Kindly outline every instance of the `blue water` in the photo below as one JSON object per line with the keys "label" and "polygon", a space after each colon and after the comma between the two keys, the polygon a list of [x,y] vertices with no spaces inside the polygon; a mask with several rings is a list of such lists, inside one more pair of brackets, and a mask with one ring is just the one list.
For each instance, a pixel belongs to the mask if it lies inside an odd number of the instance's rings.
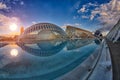
{"label": "blue water", "polygon": [[[15,44],[7,44],[1,43],[0,53],[0,78],[3,79],[24,79],[33,80],[31,79],[40,80],[52,80],[65,74],[69,72],[79,65],[92,54],[99,45],[95,43],[95,41],[91,39],[87,40],[81,40],[75,39],[77,40],[62,41],[58,40],[48,41],[42,41],[38,43],[24,43],[20,42]],[[13,49],[13,53],[12,51]]]}

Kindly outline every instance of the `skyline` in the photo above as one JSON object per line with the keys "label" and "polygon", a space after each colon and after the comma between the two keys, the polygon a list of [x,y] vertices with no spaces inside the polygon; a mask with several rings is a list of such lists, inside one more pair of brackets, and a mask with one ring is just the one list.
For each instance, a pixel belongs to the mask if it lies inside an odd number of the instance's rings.
{"label": "skyline", "polygon": [[0,0],[0,32],[3,33],[11,32],[8,27],[13,23],[17,24],[19,26],[16,31],[18,31],[20,28],[22,26],[26,28],[36,23],[46,22],[51,23],[53,23],[59,26],[64,29],[65,27],[63,26],[67,25],[71,25],[88,30],[93,31],[94,31],[101,28],[101,30],[105,30],[106,31],[108,30],[115,25],[118,20],[120,17],[120,0],[103,0],[105,1],[98,0],[96,1],[92,0],[86,1],[88,0],[61,0],[33,0]]}

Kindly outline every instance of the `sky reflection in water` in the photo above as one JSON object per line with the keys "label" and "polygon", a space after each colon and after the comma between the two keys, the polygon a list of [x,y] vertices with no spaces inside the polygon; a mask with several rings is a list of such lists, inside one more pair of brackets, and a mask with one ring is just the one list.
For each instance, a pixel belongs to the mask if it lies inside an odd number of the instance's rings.
{"label": "sky reflection in water", "polygon": [[[3,45],[0,49],[0,71],[0,78],[26,78],[31,79],[31,77],[36,78],[34,79],[39,78],[42,80],[46,79],[46,75],[47,77],[47,79],[54,79],[58,77],[63,75],[63,74],[67,73],[72,70],[85,60],[88,56],[94,52],[94,50],[100,45],[95,44],[93,40],[77,40],[63,41],[55,40],[53,41],[43,41],[39,43],[25,44],[27,43],[18,43],[14,45],[7,45],[3,47]],[[9,53],[10,55],[7,54]]]}

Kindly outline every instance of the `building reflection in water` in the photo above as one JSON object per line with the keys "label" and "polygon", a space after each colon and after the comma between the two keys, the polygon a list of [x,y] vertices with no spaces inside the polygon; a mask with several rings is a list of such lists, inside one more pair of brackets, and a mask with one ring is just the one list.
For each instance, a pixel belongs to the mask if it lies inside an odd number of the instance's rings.
{"label": "building reflection in water", "polygon": [[55,54],[59,52],[66,46],[67,50],[72,50],[77,49],[86,45],[90,44],[93,40],[94,39],[76,39],[72,40],[64,41],[59,40],[55,40],[45,41],[41,41],[38,43],[25,43],[21,42],[17,43],[18,45],[19,46],[25,51],[33,55],[38,56],[50,56]]}
{"label": "building reflection in water", "polygon": [[73,40],[69,40],[67,46],[66,44],[67,50],[73,50],[84,46],[89,44],[94,40],[92,39],[75,39]]}
{"label": "building reflection in water", "polygon": [[93,41],[98,45],[100,45],[101,41],[102,40],[96,39]]}
{"label": "building reflection in water", "polygon": [[[76,67],[89,56],[92,51],[94,50],[95,46],[93,45],[88,45],[88,47],[85,47],[83,49],[79,49],[93,41],[89,40],[73,40],[67,41],[53,40],[51,41],[41,41],[38,43],[31,43],[33,44],[27,43],[20,43],[22,42],[17,43],[18,46],[14,45],[10,45],[3,48],[5,48],[3,52],[4,54],[2,55],[1,53],[1,59],[0,70],[1,68],[0,74],[0,78],[16,79],[21,78],[31,78],[31,76],[35,77],[39,76],[38,77],[43,80],[46,80],[46,78],[44,79],[44,76],[47,76],[49,75],[49,77],[47,77],[47,79],[49,79],[54,80],[50,78],[52,78],[63,75],[63,73],[66,73],[72,70]],[[88,49],[89,48],[90,51],[83,51],[87,49]],[[70,51],[66,51],[66,49],[67,47]],[[36,55],[34,56],[32,56],[28,54]],[[76,52],[74,49],[78,49],[79,51],[76,50]],[[6,53],[9,53],[9,55],[6,55]],[[60,73],[59,74],[55,75],[56,73]],[[39,56],[43,56],[44,57],[39,57]],[[18,47],[19,45],[21,47]],[[63,49],[64,47],[65,49]],[[69,65],[69,69],[68,67]],[[2,52],[2,49],[1,50]],[[73,49],[73,52],[72,50]],[[58,55],[55,55],[56,54]]]}
{"label": "building reflection in water", "polygon": [[23,43],[21,42],[17,43],[18,45],[19,46],[24,50],[29,53],[36,56],[50,56],[55,54],[61,51],[64,47],[66,43],[66,41],[54,40],[50,41],[41,41],[38,43],[31,43],[33,44]]}

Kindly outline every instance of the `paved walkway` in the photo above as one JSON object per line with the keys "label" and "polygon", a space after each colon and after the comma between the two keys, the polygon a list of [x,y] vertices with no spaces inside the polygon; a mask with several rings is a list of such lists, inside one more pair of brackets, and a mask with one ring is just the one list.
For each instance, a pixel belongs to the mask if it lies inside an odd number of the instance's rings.
{"label": "paved walkway", "polygon": [[112,43],[112,42],[107,40],[107,43],[110,50],[112,60],[113,74],[113,80],[120,80],[120,42]]}
{"label": "paved walkway", "polygon": [[[112,74],[111,63],[111,59],[108,47],[106,44],[105,40],[103,44],[102,42],[102,48],[100,53],[101,53],[100,57],[96,65],[96,66],[93,71],[89,78],[86,80],[112,80],[112,76],[113,78]],[[101,76],[100,77],[100,75],[101,75]]]}

